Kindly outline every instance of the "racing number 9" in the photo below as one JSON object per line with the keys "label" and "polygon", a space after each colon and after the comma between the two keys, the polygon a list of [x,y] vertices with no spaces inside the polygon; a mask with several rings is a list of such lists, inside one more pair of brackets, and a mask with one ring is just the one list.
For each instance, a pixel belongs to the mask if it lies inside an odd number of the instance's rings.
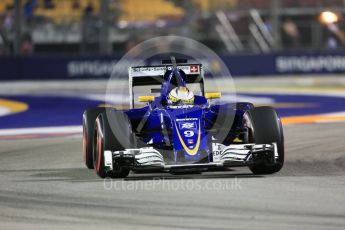
{"label": "racing number 9", "polygon": [[186,130],[188,131],[184,131],[184,136],[187,137],[193,137],[194,135],[194,131]]}

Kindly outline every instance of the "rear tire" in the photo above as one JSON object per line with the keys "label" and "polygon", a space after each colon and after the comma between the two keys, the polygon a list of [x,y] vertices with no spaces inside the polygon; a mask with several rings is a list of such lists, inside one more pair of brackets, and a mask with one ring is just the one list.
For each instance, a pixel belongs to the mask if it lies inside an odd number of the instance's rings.
{"label": "rear tire", "polygon": [[270,107],[257,107],[247,111],[245,114],[245,119],[246,125],[249,129],[249,143],[264,144],[268,144],[277,143],[278,157],[274,165],[268,165],[263,163],[259,164],[255,164],[249,167],[251,171],[255,174],[271,174],[280,171],[283,166],[284,162],[284,139],[282,125],[280,119],[277,114],[274,108]]}
{"label": "rear tire", "polygon": [[[122,167],[116,167],[111,171],[104,166],[104,151],[109,150],[112,152],[122,150],[133,147],[133,134],[127,116],[123,112],[117,111],[108,111],[100,114],[97,118],[95,122],[95,130],[93,142],[94,142],[93,161],[94,167],[97,174],[99,176],[102,178],[108,177],[115,178],[123,178],[129,175],[130,169]],[[120,133],[124,138],[124,140],[119,140],[118,135],[114,135],[113,130]],[[121,126],[118,124],[122,124]]]}
{"label": "rear tire", "polygon": [[83,114],[83,155],[85,164],[89,170],[94,168],[93,161],[93,143],[94,127],[95,121],[99,114],[104,112],[106,108],[102,107],[104,108],[99,107],[101,108],[94,108],[86,110]]}

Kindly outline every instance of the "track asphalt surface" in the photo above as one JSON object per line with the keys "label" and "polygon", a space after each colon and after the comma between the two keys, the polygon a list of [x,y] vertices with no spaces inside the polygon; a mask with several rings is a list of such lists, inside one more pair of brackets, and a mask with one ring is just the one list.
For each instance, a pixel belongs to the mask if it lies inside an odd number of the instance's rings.
{"label": "track asphalt surface", "polygon": [[[54,126],[53,131],[61,129],[59,133],[52,133],[49,127],[39,139],[34,135],[26,134],[18,139],[0,139],[0,229],[188,229],[345,229],[345,125],[344,121],[344,90],[345,78],[340,79],[336,76],[332,78],[296,78],[293,82],[291,78],[281,79],[270,78],[241,80],[243,95],[260,98],[271,98],[281,114],[287,117],[284,125],[286,152],[286,161],[282,171],[273,175],[253,176],[247,168],[236,168],[223,172],[212,172],[200,174],[177,175],[163,174],[130,174],[127,179],[103,180],[97,177],[93,170],[86,169],[82,158],[82,139],[80,133],[82,107],[98,105],[100,101],[77,101],[51,97],[40,98],[42,88],[49,91],[62,89],[82,94],[95,86],[99,87],[98,93],[102,93],[105,85],[79,82],[66,84],[57,82],[36,84],[30,82],[2,84],[1,89],[4,108],[1,113],[18,112],[9,116],[3,116],[0,120],[1,135],[11,135],[22,132],[16,128]],[[326,93],[336,91],[333,99],[329,96],[323,97],[325,83],[334,83]],[[56,118],[52,120],[38,119],[37,115],[47,113]],[[59,125],[74,126],[67,136],[57,137],[65,132],[65,128]],[[320,113],[337,113],[336,117],[314,116]],[[320,89],[308,85],[316,83],[324,87]],[[73,109],[68,113],[64,112],[66,108]],[[271,103],[260,99],[259,103]],[[5,100],[13,100],[20,103],[9,102]],[[249,85],[255,85],[252,91]],[[296,94],[297,90],[304,95]],[[281,89],[275,85],[286,87]],[[28,94],[31,99],[26,101]]]}
{"label": "track asphalt surface", "polygon": [[239,168],[227,171],[187,175],[153,174],[131,174],[127,179],[103,180],[97,177],[93,170],[86,169],[82,161],[82,142],[80,136],[44,139],[13,141],[0,141],[0,217],[1,229],[175,229],[344,229],[345,223],[345,144],[344,140],[345,123],[290,125],[285,127],[286,145],[286,162],[282,171],[274,175],[253,176],[247,168]]}

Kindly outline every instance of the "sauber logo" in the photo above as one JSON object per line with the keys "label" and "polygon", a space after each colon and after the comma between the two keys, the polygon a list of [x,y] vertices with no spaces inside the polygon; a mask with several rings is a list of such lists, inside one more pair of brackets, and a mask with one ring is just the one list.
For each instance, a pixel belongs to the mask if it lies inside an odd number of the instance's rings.
{"label": "sauber logo", "polygon": [[197,121],[200,119],[196,118],[185,118],[181,119],[176,119],[176,121]]}
{"label": "sauber logo", "polygon": [[179,123],[180,129],[195,129],[196,127],[196,122],[181,122]]}

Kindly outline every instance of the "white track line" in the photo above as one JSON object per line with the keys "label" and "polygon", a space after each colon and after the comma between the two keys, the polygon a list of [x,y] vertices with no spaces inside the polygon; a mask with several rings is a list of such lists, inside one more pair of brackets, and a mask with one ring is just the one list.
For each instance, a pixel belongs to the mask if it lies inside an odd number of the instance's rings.
{"label": "white track line", "polygon": [[82,126],[61,126],[59,127],[46,127],[28,128],[8,129],[0,129],[0,136],[20,135],[31,134],[69,134],[82,133]]}

